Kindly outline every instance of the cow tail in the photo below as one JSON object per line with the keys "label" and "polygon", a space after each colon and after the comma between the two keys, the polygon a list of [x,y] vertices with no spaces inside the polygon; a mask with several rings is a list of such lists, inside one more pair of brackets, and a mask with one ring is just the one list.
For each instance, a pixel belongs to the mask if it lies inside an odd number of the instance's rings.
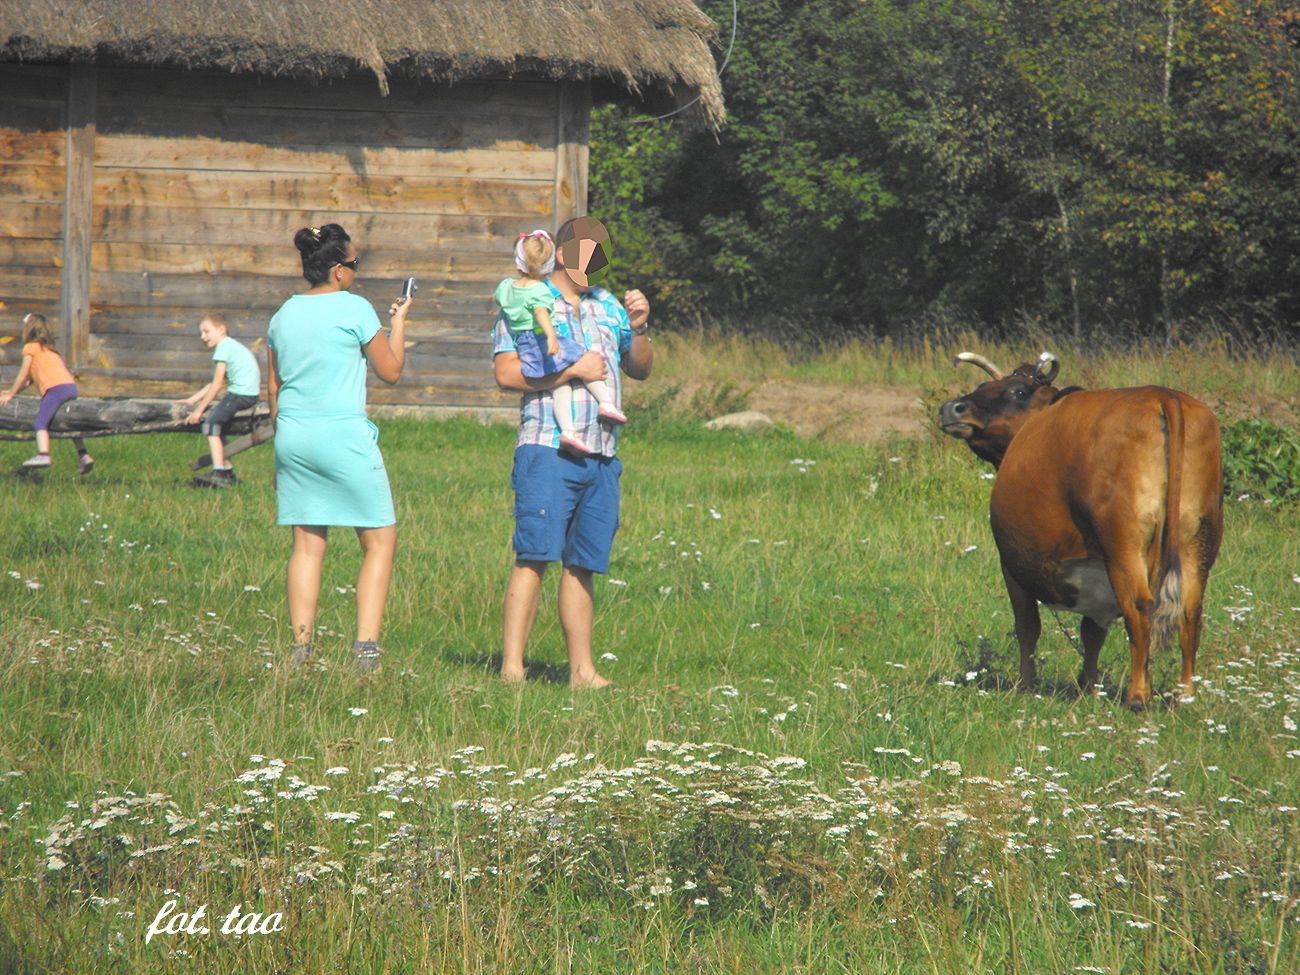
{"label": "cow tail", "polygon": [[1183,410],[1176,396],[1164,397],[1162,405],[1166,434],[1167,474],[1165,515],[1161,539],[1160,567],[1156,575],[1158,582],[1152,621],[1153,644],[1158,647],[1170,647],[1176,643],[1182,610],[1180,541],[1181,484],[1183,475],[1185,440]]}

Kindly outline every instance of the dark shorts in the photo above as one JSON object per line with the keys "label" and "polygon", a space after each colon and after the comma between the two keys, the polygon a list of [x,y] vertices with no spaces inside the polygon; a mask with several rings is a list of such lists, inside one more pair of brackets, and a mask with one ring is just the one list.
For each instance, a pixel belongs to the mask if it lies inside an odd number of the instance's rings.
{"label": "dark shorts", "polygon": [[227,393],[217,404],[207,411],[201,422],[201,430],[204,435],[211,436],[220,436],[223,429],[238,412],[255,406],[259,400],[257,396],[241,395]]}
{"label": "dark shorts", "polygon": [[36,431],[48,430],[51,423],[59,408],[66,403],[76,399],[78,394],[76,385],[72,382],[49,387],[42,396],[34,425]]}
{"label": "dark shorts", "polygon": [[623,464],[615,457],[575,457],[547,446],[527,445],[516,447],[512,479],[515,495],[513,548],[520,561],[550,562],[561,561],[566,566],[601,573],[607,572],[613,540],[619,525],[619,481]]}
{"label": "dark shorts", "polygon": [[529,331],[515,336],[516,350],[520,360],[522,374],[529,378],[536,378],[562,371],[577,362],[587,350],[582,344],[567,336],[557,334],[560,355],[553,357],[547,354],[547,342],[545,334]]}

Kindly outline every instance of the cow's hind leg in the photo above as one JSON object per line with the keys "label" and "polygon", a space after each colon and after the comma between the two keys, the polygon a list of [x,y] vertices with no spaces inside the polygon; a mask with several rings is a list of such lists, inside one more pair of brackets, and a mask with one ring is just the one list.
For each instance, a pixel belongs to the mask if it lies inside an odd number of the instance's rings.
{"label": "cow's hind leg", "polygon": [[1081,638],[1083,654],[1082,668],[1078,680],[1080,691],[1086,694],[1091,691],[1097,683],[1099,654],[1108,632],[1109,627],[1097,623],[1088,617],[1083,617],[1081,625]]}
{"label": "cow's hind leg", "polygon": [[[1146,568],[1136,556],[1126,559],[1121,558],[1108,563],[1108,572],[1114,594],[1125,622],[1130,645],[1130,673],[1125,701],[1130,707],[1141,708],[1149,703],[1151,695],[1149,675],[1149,662],[1152,626],[1152,617],[1155,601],[1148,585]],[[1138,547],[1134,544],[1128,549],[1136,554]]]}
{"label": "cow's hind leg", "polygon": [[1184,572],[1181,597],[1181,611],[1178,617],[1178,635],[1182,656],[1182,670],[1180,680],[1180,696],[1190,698],[1195,696],[1196,691],[1193,679],[1197,655],[1202,634],[1202,615],[1204,591],[1207,574],[1194,570]]}
{"label": "cow's hind leg", "polygon": [[1033,692],[1038,688],[1034,654],[1041,630],[1041,623],[1037,600],[1024,590],[1011,576],[1003,565],[1004,578],[1013,608],[1016,635],[1020,655],[1019,678],[1017,689],[1021,692]]}

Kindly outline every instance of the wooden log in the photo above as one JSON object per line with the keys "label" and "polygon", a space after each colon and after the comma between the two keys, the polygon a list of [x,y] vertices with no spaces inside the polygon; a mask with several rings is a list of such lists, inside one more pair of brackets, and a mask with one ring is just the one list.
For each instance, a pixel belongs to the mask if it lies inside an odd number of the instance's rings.
{"label": "wooden log", "polygon": [[5,204],[0,207],[0,237],[57,240],[61,239],[63,224],[61,194],[57,200],[45,203],[33,204]]}
{"label": "wooden log", "polygon": [[[260,422],[249,433],[225,445],[224,452],[227,459],[244,451],[274,438],[274,429],[269,422]],[[205,453],[190,463],[190,469],[198,470],[211,465],[212,461],[210,453]]]}
{"label": "wooden log", "polygon": [[61,107],[56,105],[52,114],[53,132],[48,122],[29,112],[26,118],[7,105],[0,117],[0,161],[7,166],[27,165],[48,166],[62,166],[66,138],[60,123]]}
{"label": "wooden log", "polygon": [[[133,399],[108,400],[91,398],[79,398],[63,406],[51,424],[50,433],[54,438],[96,437],[162,432],[197,433],[200,426],[183,422],[192,409],[173,400]],[[18,396],[0,408],[0,432],[0,440],[30,440],[34,438],[33,426],[39,407],[39,396]],[[239,412],[225,428],[227,433],[238,434],[251,432],[257,424],[269,419],[269,408],[262,402],[251,409]]]}
{"label": "wooden log", "polygon": [[[215,274],[259,272],[283,277],[286,296],[305,284],[301,277],[301,260],[297,253],[280,241],[272,245],[215,244],[198,247],[189,242],[147,243],[121,242],[95,242],[91,264],[96,273],[107,271],[136,274]],[[455,238],[434,247],[395,246],[382,238],[371,248],[366,241],[356,241],[362,257],[362,279],[368,290],[385,289],[396,299],[402,278],[413,273],[426,282],[443,279],[474,280],[495,283],[513,270],[512,242],[500,238],[491,249],[464,252]],[[57,241],[0,241],[0,263],[50,267],[58,253]],[[228,233],[243,237],[238,221],[228,225]]]}
{"label": "wooden log", "polygon": [[[491,118],[506,114],[552,118],[553,82],[548,79],[468,80],[452,84],[394,76],[389,78],[389,95],[380,98],[372,78],[356,76],[332,79],[324,84],[305,83],[290,77],[279,78],[214,69],[177,70],[101,67],[101,96],[105,102],[156,106],[163,111],[181,114],[195,105],[253,107],[313,111],[329,108],[374,111],[377,106],[389,113],[472,115]],[[58,89],[52,83],[41,90],[49,97],[57,97]],[[33,69],[25,64],[13,74],[20,78]],[[0,65],[0,83],[9,81]]]}
{"label": "wooden log", "polygon": [[64,166],[30,165],[6,165],[0,168],[0,202],[6,207],[15,204],[41,204],[45,203],[62,205],[65,187],[66,173]]}
{"label": "wooden log", "polygon": [[6,93],[6,105],[11,99],[25,101],[53,103],[56,110],[55,128],[59,127],[56,113],[63,103],[68,69],[60,65],[44,65],[8,62],[0,65],[0,86]]}
{"label": "wooden log", "polygon": [[[97,204],[111,206],[156,206],[172,208],[219,208],[265,210],[317,210],[324,202],[336,209],[385,213],[398,209],[410,214],[477,214],[510,213],[531,214],[534,218],[550,216],[553,202],[551,184],[536,180],[441,178],[410,176],[363,176],[332,174],[276,174],[96,167],[94,193]],[[43,184],[35,180],[49,178],[44,167],[24,167],[26,178],[0,175],[0,190],[15,202],[42,202]]]}
{"label": "wooden log", "polygon": [[554,128],[546,118],[510,114],[482,117],[387,112],[380,98],[372,106],[360,109],[302,108],[289,112],[279,107],[247,107],[235,104],[209,105],[189,104],[175,112],[157,104],[110,103],[99,106],[105,134],[127,133],[165,138],[216,138],[265,145],[320,147],[334,145],[409,147],[494,148],[530,150],[553,148]]}
{"label": "wooden log", "polygon": [[[360,175],[370,173],[440,177],[501,178],[551,180],[555,151],[549,147],[508,149],[503,147],[427,149],[379,145],[343,146],[336,144],[282,146],[216,136],[169,137],[117,132],[100,138],[95,162],[100,166],[131,169],[250,171],[268,173],[330,173]],[[4,159],[4,130],[0,128],[0,159]]]}
{"label": "wooden log", "polygon": [[[343,209],[253,210],[217,207],[201,208],[150,207],[129,203],[109,207],[100,200],[95,209],[95,238],[96,242],[182,243],[188,246],[229,244],[234,226],[243,244],[280,247],[293,256],[292,238],[300,227],[334,221],[345,227],[359,246],[369,254],[371,246],[387,249],[400,242],[401,249],[428,252],[452,248],[461,253],[479,251],[510,256],[518,231],[531,228],[527,222],[533,218],[524,213],[414,215],[399,212],[371,213]],[[30,205],[15,204],[0,210],[0,234],[12,222],[15,236],[41,236],[48,225],[48,215]]]}

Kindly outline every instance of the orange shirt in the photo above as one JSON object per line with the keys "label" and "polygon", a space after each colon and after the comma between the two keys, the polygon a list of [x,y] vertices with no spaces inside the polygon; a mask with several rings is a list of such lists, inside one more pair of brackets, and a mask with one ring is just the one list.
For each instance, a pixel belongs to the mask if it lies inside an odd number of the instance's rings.
{"label": "orange shirt", "polygon": [[65,384],[75,384],[75,380],[56,350],[42,346],[39,342],[30,342],[23,346],[23,355],[32,357],[31,376],[39,391],[43,395],[52,387]]}

